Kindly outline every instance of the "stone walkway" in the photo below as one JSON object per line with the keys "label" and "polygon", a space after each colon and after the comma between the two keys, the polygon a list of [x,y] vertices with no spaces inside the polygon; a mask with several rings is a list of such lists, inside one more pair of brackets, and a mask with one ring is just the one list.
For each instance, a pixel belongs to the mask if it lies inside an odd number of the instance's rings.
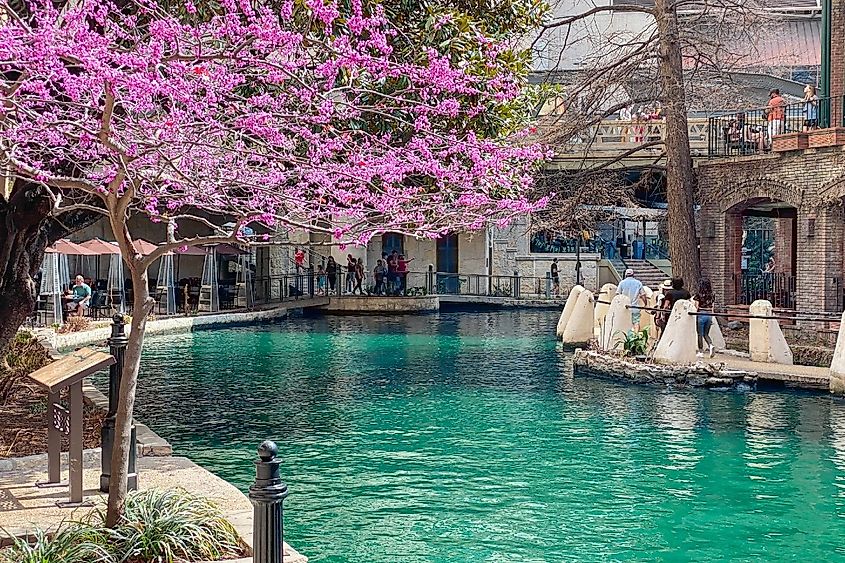
{"label": "stone walkway", "polygon": [[728,369],[756,372],[758,376],[758,381],[765,383],[775,382],[789,387],[825,391],[829,391],[829,368],[795,365],[787,365],[758,362],[754,362],[746,357],[719,353],[712,359],[704,359],[709,363],[724,363]]}
{"label": "stone walkway", "polygon": [[[45,454],[18,458],[0,459],[0,545],[4,545],[10,536],[23,536],[36,527],[53,531],[62,521],[81,519],[93,511],[94,507],[58,508],[54,503],[68,498],[68,487],[36,488],[34,482],[46,479],[47,458]],[[183,457],[140,457],[137,461],[140,489],[181,487],[190,492],[213,500],[221,509],[226,517],[235,527],[248,545],[252,546],[252,506],[247,497],[232,485]],[[99,492],[100,454],[98,450],[85,450],[83,457],[83,499],[103,503],[106,495]],[[285,563],[305,563],[308,559],[286,545]],[[67,454],[63,454],[62,475],[67,478]],[[253,558],[238,560],[246,563]]]}

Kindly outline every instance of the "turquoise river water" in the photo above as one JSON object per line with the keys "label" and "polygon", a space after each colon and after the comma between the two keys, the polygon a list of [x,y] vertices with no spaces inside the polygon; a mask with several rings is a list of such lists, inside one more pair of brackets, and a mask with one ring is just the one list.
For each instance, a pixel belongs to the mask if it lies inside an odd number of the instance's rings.
{"label": "turquoise river water", "polygon": [[647,388],[572,376],[568,356],[558,348],[553,333],[558,314],[547,310],[399,317],[336,317],[291,319],[278,325],[149,338],[142,369],[137,416],[172,443],[177,454],[185,455],[245,490],[252,480],[255,448],[264,438],[276,439],[284,458],[283,473],[291,493],[285,504],[286,539],[314,562],[388,563],[506,561],[845,561],[845,405],[826,396],[776,392],[728,393]]}

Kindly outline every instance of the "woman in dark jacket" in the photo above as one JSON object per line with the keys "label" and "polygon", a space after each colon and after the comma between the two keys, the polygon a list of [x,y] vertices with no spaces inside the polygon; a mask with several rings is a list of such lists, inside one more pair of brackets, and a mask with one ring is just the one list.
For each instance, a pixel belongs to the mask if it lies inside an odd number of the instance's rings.
{"label": "woman in dark jacket", "polygon": [[326,269],[325,269],[328,280],[329,288],[330,292],[334,292],[337,279],[338,270],[338,266],[333,257],[329,256],[327,260]]}

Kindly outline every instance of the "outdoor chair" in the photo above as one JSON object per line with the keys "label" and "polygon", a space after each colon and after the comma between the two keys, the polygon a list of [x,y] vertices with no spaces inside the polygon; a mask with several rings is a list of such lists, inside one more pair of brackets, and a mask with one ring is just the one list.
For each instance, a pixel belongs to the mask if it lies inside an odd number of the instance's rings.
{"label": "outdoor chair", "polygon": [[101,318],[101,313],[105,311],[107,317],[110,312],[111,306],[107,304],[107,293],[100,291],[96,291],[92,294],[89,306],[89,315],[93,320],[97,320]]}

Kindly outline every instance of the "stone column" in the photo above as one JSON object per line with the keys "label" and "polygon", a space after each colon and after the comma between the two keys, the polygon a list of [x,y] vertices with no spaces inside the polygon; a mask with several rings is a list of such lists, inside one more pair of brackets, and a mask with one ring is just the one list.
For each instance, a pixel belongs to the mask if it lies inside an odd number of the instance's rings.
{"label": "stone column", "polygon": [[272,245],[269,248],[269,264],[268,269],[270,281],[269,296],[271,300],[279,300],[281,297],[281,282],[282,278],[288,271],[287,265],[289,260],[288,251],[288,246]]}
{"label": "stone column", "polygon": [[[837,205],[799,213],[797,235],[796,309],[800,311],[839,311],[843,268],[842,243],[845,232],[843,228],[843,211]],[[807,327],[818,328],[818,323],[804,323]]]}

